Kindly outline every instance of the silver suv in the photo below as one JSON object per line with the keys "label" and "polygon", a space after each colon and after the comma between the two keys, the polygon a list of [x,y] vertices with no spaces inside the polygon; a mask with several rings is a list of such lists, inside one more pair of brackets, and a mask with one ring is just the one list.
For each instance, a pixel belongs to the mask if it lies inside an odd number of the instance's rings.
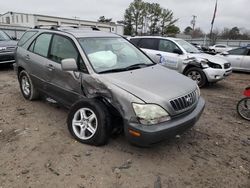
{"label": "silver suv", "polygon": [[121,37],[114,34],[97,31],[93,31],[88,29],[56,28],[52,27],[51,29],[32,29],[26,32],[18,44],[16,56],[16,63],[14,66],[17,73],[21,91],[24,97],[29,100],[37,99],[40,96],[47,96],[62,104],[70,109],[67,122],[69,130],[75,139],[83,143],[95,145],[102,145],[107,142],[110,134],[115,130],[122,129],[130,142],[139,145],[147,146],[177,134],[193,126],[200,116],[204,108],[205,102],[200,96],[200,92],[195,82],[174,71],[169,70],[153,62],[141,51],[126,40]]}
{"label": "silver suv", "polygon": [[232,73],[232,69],[230,64],[227,60],[201,52],[195,47],[189,43],[181,39],[176,38],[164,37],[155,37],[150,36],[146,37],[134,37],[129,40],[134,44],[139,47],[157,63],[159,63],[166,67],[177,71],[183,74],[196,81],[199,86],[202,87],[208,83],[212,83],[217,82],[225,78]]}

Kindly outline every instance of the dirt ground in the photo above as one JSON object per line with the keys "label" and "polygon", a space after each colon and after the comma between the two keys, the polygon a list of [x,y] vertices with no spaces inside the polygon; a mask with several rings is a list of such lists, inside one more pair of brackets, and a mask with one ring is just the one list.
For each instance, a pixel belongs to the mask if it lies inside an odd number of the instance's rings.
{"label": "dirt ground", "polygon": [[240,118],[237,114],[235,108],[238,100],[242,98],[242,91],[245,87],[250,85],[250,74],[235,73],[225,80],[201,90],[202,95],[206,101],[206,108],[201,118],[194,128],[183,135],[160,144],[151,148],[140,148],[130,145],[122,135],[115,139],[110,139],[109,144],[103,147],[96,147],[80,144],[71,137],[66,127],[67,110],[44,101],[28,102],[21,95],[15,74],[11,68],[0,68],[0,188],[45,187],[59,187],[86,188],[90,187],[111,188],[119,187],[128,188],[174,187],[195,188],[207,187],[222,188],[250,188],[250,123]]}

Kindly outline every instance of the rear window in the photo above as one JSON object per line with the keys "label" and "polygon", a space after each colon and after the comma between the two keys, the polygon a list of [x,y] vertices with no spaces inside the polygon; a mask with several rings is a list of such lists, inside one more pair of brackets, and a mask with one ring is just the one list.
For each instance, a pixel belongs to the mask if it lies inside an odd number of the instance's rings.
{"label": "rear window", "polygon": [[37,31],[28,31],[25,33],[24,34],[19,41],[17,45],[19,46],[23,46],[27,41],[37,33]]}

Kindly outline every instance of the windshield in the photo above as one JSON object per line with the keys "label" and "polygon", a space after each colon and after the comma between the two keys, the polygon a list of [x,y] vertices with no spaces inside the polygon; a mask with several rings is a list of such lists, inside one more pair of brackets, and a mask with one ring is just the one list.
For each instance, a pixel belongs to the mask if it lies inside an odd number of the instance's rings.
{"label": "windshield", "polygon": [[186,52],[191,53],[200,53],[200,51],[195,47],[191,44],[184,40],[175,40],[175,42],[179,44],[182,48],[184,48]]}
{"label": "windshield", "polygon": [[123,38],[117,38],[80,38],[79,41],[81,46],[88,57],[91,64],[94,69],[97,73],[112,72],[116,71],[116,72],[129,70],[131,68],[135,69],[138,68],[142,68],[148,66],[154,65],[154,63],[146,56],[139,50]]}
{"label": "windshield", "polygon": [[4,41],[11,40],[10,38],[5,32],[1,31],[0,32],[0,41]]}

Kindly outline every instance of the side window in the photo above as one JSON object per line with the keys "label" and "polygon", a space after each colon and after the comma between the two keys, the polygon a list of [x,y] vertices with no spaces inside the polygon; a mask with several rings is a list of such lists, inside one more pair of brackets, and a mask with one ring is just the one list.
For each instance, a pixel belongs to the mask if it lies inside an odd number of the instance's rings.
{"label": "side window", "polygon": [[156,50],[156,46],[157,40],[155,39],[148,38],[144,38],[140,40],[138,44],[138,47],[148,49]]}
{"label": "side window", "polygon": [[248,49],[248,53],[247,56],[250,56],[250,49]]}
{"label": "side window", "polygon": [[131,43],[137,46],[138,46],[138,41],[139,43],[140,38],[131,38],[130,41]]}
{"label": "side window", "polygon": [[226,48],[226,46],[222,45],[218,45],[215,47],[220,48]]}
{"label": "side window", "polygon": [[68,58],[74,58],[77,62],[79,54],[74,45],[73,46],[73,42],[69,39],[65,37],[58,35],[54,35],[54,36],[52,40],[51,48],[49,56],[50,59],[56,62],[61,63],[62,60]]}
{"label": "side window", "polygon": [[23,46],[27,41],[37,33],[37,31],[27,31],[27,32],[23,34],[23,35],[19,41],[17,45],[19,46]]}
{"label": "side window", "polygon": [[231,55],[245,55],[246,53],[246,49],[244,48],[236,48],[238,49],[230,50],[229,53]]}
{"label": "side window", "polygon": [[[33,52],[44,57],[47,57],[48,56],[48,52],[51,39],[52,35],[50,34],[45,34],[47,33],[43,34],[42,34],[36,38],[36,40],[34,41],[30,47],[33,47]],[[31,51],[31,48],[30,49]]]}
{"label": "side window", "polygon": [[162,51],[171,53],[175,52],[173,51],[180,48],[176,45],[176,44],[171,41],[167,40],[160,40],[159,45],[159,51]]}

